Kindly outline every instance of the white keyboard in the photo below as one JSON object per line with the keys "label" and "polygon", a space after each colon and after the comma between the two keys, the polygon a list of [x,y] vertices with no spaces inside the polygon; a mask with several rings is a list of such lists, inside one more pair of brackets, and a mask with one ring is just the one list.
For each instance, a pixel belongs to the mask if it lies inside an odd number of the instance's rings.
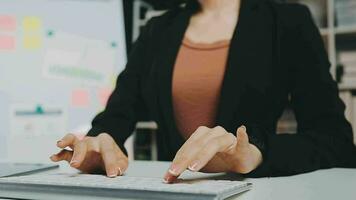
{"label": "white keyboard", "polygon": [[[35,175],[4,178],[0,178],[0,197],[6,191],[13,191],[19,193],[19,189],[26,193],[30,192],[35,199],[42,199],[41,195],[48,198],[50,194],[53,200],[58,194],[85,195],[89,197],[97,197],[103,199],[111,197],[119,198],[132,199],[192,199],[196,200],[201,199],[206,199],[221,200],[250,189],[251,184],[239,181],[217,180],[199,180],[179,181],[173,184],[169,184],[163,183],[161,178],[143,178],[126,176],[122,176],[114,178],[109,178],[99,175],[94,175],[74,174],[72,175],[58,174],[52,175]],[[60,199],[66,199],[63,197],[57,196]],[[46,197],[41,194],[46,192]],[[21,198],[17,196],[16,198]]]}

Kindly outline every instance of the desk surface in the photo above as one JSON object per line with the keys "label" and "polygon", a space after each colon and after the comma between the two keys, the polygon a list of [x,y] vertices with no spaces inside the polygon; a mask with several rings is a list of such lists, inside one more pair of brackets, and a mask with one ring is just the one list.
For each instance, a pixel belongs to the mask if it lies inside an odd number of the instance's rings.
{"label": "desk surface", "polygon": [[[242,200],[258,200],[262,199],[285,200],[285,199],[292,200],[320,200],[333,200],[337,199],[348,200],[356,200],[356,169],[337,169],[321,170],[310,173],[288,177],[270,178],[248,179],[243,180],[253,183],[253,189],[231,199]],[[168,168],[170,162],[151,162],[137,161],[135,162],[131,162],[128,170],[125,175],[129,176],[158,177],[162,177],[164,173]],[[193,173],[186,171],[181,178],[191,179],[189,178],[196,178],[216,176],[222,176],[222,174],[213,174]],[[68,172],[72,173],[74,170],[68,167],[68,165],[63,163],[60,168],[42,173],[49,173]]]}

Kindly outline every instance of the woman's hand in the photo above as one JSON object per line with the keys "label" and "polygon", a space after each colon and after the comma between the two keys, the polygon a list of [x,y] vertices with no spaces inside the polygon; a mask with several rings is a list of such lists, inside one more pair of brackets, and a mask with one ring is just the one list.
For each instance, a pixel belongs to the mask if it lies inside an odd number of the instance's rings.
{"label": "woman's hand", "polygon": [[179,175],[187,169],[191,171],[199,171],[204,168],[209,169],[204,171],[216,172],[220,171],[242,173],[248,173],[255,169],[262,161],[262,155],[255,145],[249,143],[248,136],[246,132],[246,127],[242,126],[237,129],[236,137],[232,134],[227,132],[224,128],[218,126],[212,129],[205,127],[200,127],[194,132],[177,153],[169,169],[164,178],[165,182],[170,183],[175,181]]}
{"label": "woman's hand", "polygon": [[[51,156],[50,159],[55,162],[65,160],[69,162],[71,167],[73,167],[87,173],[95,173],[105,171],[108,177],[114,177],[120,175],[122,175],[128,166],[128,159],[118,146],[110,135],[105,133],[102,133],[95,137],[86,137],[82,140],[80,140],[73,134],[69,134],[57,142],[57,146],[62,149],[60,152]],[[71,150],[64,149],[64,148],[69,147]]]}

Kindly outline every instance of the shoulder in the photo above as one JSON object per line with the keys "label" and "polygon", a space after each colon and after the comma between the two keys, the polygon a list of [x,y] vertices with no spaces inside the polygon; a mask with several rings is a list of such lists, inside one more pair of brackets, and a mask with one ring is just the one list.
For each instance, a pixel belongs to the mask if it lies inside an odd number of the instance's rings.
{"label": "shoulder", "polygon": [[312,17],[311,13],[308,7],[304,5],[296,3],[278,3],[274,1],[269,0],[268,3],[273,11],[275,15],[275,16],[282,27],[289,29],[297,29],[308,23],[314,23]]}
{"label": "shoulder", "polygon": [[174,8],[167,11],[163,14],[159,16],[154,17],[149,20],[146,25],[145,28],[151,35],[153,35],[164,30],[173,25],[173,26],[178,22],[182,20],[183,20],[183,16],[187,11],[186,9],[179,7],[175,8]]}

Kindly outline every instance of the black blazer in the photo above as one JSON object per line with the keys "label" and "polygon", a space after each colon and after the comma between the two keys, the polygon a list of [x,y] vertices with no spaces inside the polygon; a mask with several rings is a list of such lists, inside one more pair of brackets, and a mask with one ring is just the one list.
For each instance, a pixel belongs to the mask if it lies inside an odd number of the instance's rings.
{"label": "black blazer", "polygon": [[[344,115],[345,106],[338,96],[338,89],[329,72],[330,64],[318,29],[313,22],[309,11],[305,6],[275,3],[268,0],[243,0],[239,20],[232,41],[222,88],[216,123],[233,134],[240,125],[245,125],[251,141],[263,152],[263,164],[249,175],[254,176],[273,176],[288,175],[316,170],[320,168],[341,167],[356,167],[356,151],[352,141],[352,129]],[[173,115],[171,87],[173,66],[191,16],[196,11],[193,6],[188,5],[184,8],[177,8],[159,17],[153,18],[147,25],[132,50],[125,70],[119,75],[117,85],[108,102],[106,109],[94,119],[89,135],[94,136],[102,132],[108,132],[122,148],[124,142],[133,131],[138,118],[139,110],[145,109],[150,116],[158,125],[158,160],[172,160],[175,154],[185,141],[178,132]],[[286,105],[290,101],[295,112],[298,125],[297,134],[276,135],[276,124]]]}

